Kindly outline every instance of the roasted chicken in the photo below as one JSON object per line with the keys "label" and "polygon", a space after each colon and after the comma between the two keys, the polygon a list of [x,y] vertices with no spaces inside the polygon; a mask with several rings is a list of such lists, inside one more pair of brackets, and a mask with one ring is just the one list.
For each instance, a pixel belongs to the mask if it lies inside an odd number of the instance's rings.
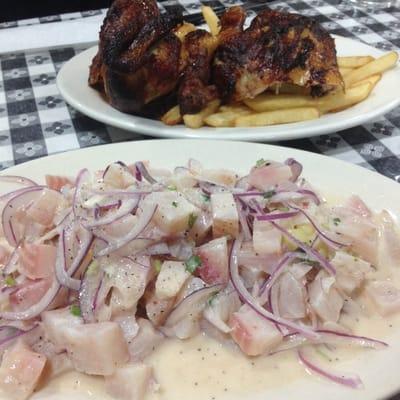
{"label": "roasted chicken", "polygon": [[314,20],[298,15],[266,10],[255,17],[249,28],[243,30],[244,13],[240,7],[233,7],[224,14],[221,20],[221,30],[218,47],[215,56],[213,70],[213,80],[216,84],[222,98],[226,101],[238,101],[248,98],[252,98],[269,88],[285,83],[290,83],[310,89],[311,95],[320,96],[333,89],[343,86],[343,82],[337,65],[334,41],[326,31]]}
{"label": "roasted chicken", "polygon": [[306,88],[314,96],[320,96],[334,89],[343,87],[343,82],[337,66],[335,46],[332,38],[316,21],[299,15],[278,12],[267,9],[256,16],[248,28],[244,29],[246,14],[242,7],[232,7],[221,16],[221,32],[216,36],[183,22],[180,16],[160,13],[155,0],[115,0],[108,12],[101,29],[99,48],[90,68],[89,84],[103,93],[112,106],[124,112],[144,115],[155,108],[151,105],[165,103],[168,96],[178,103],[182,114],[193,114],[202,110],[211,101],[218,98],[224,102],[239,101],[254,97],[265,90],[275,88],[288,83]]}

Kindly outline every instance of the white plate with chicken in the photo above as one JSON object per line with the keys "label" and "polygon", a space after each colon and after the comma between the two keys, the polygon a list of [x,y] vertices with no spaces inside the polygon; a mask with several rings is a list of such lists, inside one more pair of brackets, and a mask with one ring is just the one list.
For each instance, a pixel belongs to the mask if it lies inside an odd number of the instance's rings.
{"label": "white plate with chicken", "polygon": [[229,8],[219,19],[209,8],[202,9],[210,32],[183,21],[175,15],[160,14],[154,1],[147,0],[145,9],[138,0],[128,3],[121,1],[114,2],[101,28],[99,46],[87,50],[66,63],[58,75],[57,81],[60,92],[68,103],[86,115],[112,126],[152,136],[175,138],[231,139],[273,141],[313,136],[345,129],[365,123],[389,111],[400,103],[396,89],[400,84],[400,68],[397,64],[398,54],[394,52],[386,54],[356,40],[340,37],[333,38],[314,20],[295,14],[282,13],[267,9],[261,12],[250,22],[246,22],[246,12],[240,7]]}
{"label": "white plate with chicken", "polygon": [[28,400],[105,399],[139,400],[200,399],[248,400],[289,398],[375,400],[399,391],[398,366],[400,355],[400,314],[399,233],[397,222],[400,213],[398,184],[371,171],[320,155],[261,144],[191,140],[162,140],[108,145],[51,156],[7,169],[0,174],[2,219],[0,242],[1,285],[0,332],[1,336],[0,399]]}

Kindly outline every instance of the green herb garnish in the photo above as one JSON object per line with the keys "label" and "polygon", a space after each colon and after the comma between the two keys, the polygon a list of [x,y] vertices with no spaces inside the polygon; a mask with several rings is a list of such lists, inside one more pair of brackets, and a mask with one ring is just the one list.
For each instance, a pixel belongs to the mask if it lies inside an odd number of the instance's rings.
{"label": "green herb garnish", "polygon": [[79,306],[75,305],[71,305],[70,310],[70,311],[73,316],[80,317],[81,315],[81,310]]}
{"label": "green herb garnish", "polygon": [[201,194],[202,198],[204,202],[208,202],[210,201],[210,197],[209,196],[205,194]]}
{"label": "green herb garnish", "polygon": [[173,191],[177,191],[177,187],[174,185],[168,185],[167,188],[168,190]]}
{"label": "green herb garnish", "polygon": [[341,221],[341,219],[337,217],[335,217],[334,219],[333,217],[333,222],[335,226],[338,226]]}
{"label": "green herb garnish", "polygon": [[274,190],[270,190],[266,192],[263,195],[264,198],[267,199],[271,198],[272,197],[276,194],[276,191]]}
{"label": "green herb garnish", "polygon": [[97,260],[93,260],[88,267],[86,273],[90,275],[93,275],[97,273],[99,268],[99,264]]}
{"label": "green herb garnish", "polygon": [[185,262],[186,270],[192,274],[193,274],[198,267],[202,265],[201,259],[199,256],[195,255],[193,255]]}
{"label": "green herb garnish", "polygon": [[266,160],[265,160],[262,158],[256,161],[256,167],[259,168],[265,165],[266,164]]}
{"label": "green herb garnish", "polygon": [[177,208],[178,206],[178,202],[174,201],[173,200],[172,205],[173,207]]}
{"label": "green herb garnish", "polygon": [[153,266],[155,270],[157,273],[158,274],[160,272],[162,264],[162,261],[158,259],[155,259],[153,262]]}
{"label": "green herb garnish", "polygon": [[197,215],[193,213],[190,213],[189,215],[188,222],[188,226],[190,230],[194,225],[197,219]]}
{"label": "green herb garnish", "polygon": [[208,306],[212,306],[218,294],[218,292],[214,292],[216,293],[213,293],[210,297],[207,302]]}
{"label": "green herb garnish", "polygon": [[11,287],[16,285],[16,281],[14,277],[10,275],[9,275],[5,278],[5,282],[6,286]]}

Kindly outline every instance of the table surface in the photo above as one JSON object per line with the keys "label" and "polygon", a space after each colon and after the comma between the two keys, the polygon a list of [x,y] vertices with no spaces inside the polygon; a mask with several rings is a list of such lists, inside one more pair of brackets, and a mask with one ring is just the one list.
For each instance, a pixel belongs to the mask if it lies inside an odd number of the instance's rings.
{"label": "table surface", "polygon": [[[61,97],[56,85],[56,74],[65,62],[85,48],[80,45],[70,47],[4,54],[0,54],[0,169],[50,154],[85,147],[121,141],[148,139],[140,134],[123,131],[106,126],[79,113],[67,105]],[[393,111],[370,123],[343,131],[311,138],[280,142],[281,145],[303,149],[339,158],[379,172],[400,182],[400,106]],[[348,37],[352,37],[383,50],[400,50],[400,7],[394,7],[379,10],[357,9],[345,0],[313,0],[309,1],[290,0],[272,3],[271,8],[298,13],[316,18],[331,33]],[[104,9],[0,24],[0,29],[14,29],[19,26],[30,24],[40,24],[88,17],[98,14],[104,14]],[[200,2],[187,0],[174,1],[169,0],[159,2],[165,10],[178,9],[192,17],[199,13]],[[210,0],[201,2],[219,8],[243,3],[239,0]],[[264,6],[256,3],[250,10],[251,13]]]}

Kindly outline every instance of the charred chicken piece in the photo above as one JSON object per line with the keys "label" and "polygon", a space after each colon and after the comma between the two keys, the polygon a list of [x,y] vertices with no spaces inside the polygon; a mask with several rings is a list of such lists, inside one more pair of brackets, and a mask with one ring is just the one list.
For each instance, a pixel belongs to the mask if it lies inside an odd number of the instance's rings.
{"label": "charred chicken piece", "polygon": [[187,34],[184,39],[181,54],[181,59],[182,79],[179,86],[178,93],[178,102],[182,115],[196,113],[200,111],[212,100],[216,99],[218,95],[215,85],[209,85],[211,69],[211,65],[216,45],[216,40],[210,33],[204,30],[196,30]]}
{"label": "charred chicken piece", "polygon": [[221,96],[225,101],[240,101],[247,98],[252,98],[269,88],[284,83],[290,83],[303,87],[309,88],[312,95],[320,96],[334,89],[343,88],[343,82],[338,69],[334,41],[326,31],[314,20],[295,14],[282,13],[268,9],[260,13],[252,22],[249,28],[243,31],[239,11],[236,6],[234,11],[230,10],[221,19],[222,27],[220,37],[220,44],[215,55],[213,70],[213,80],[218,88]]}
{"label": "charred chicken piece", "polygon": [[101,29],[100,36],[99,50],[90,67],[89,84],[97,89],[103,90],[110,104],[114,107],[124,112],[141,114],[150,102],[173,91],[179,79],[179,65],[181,42],[172,32],[173,28],[179,23],[180,17],[165,14],[161,16],[154,0],[116,0],[110,8]]}

